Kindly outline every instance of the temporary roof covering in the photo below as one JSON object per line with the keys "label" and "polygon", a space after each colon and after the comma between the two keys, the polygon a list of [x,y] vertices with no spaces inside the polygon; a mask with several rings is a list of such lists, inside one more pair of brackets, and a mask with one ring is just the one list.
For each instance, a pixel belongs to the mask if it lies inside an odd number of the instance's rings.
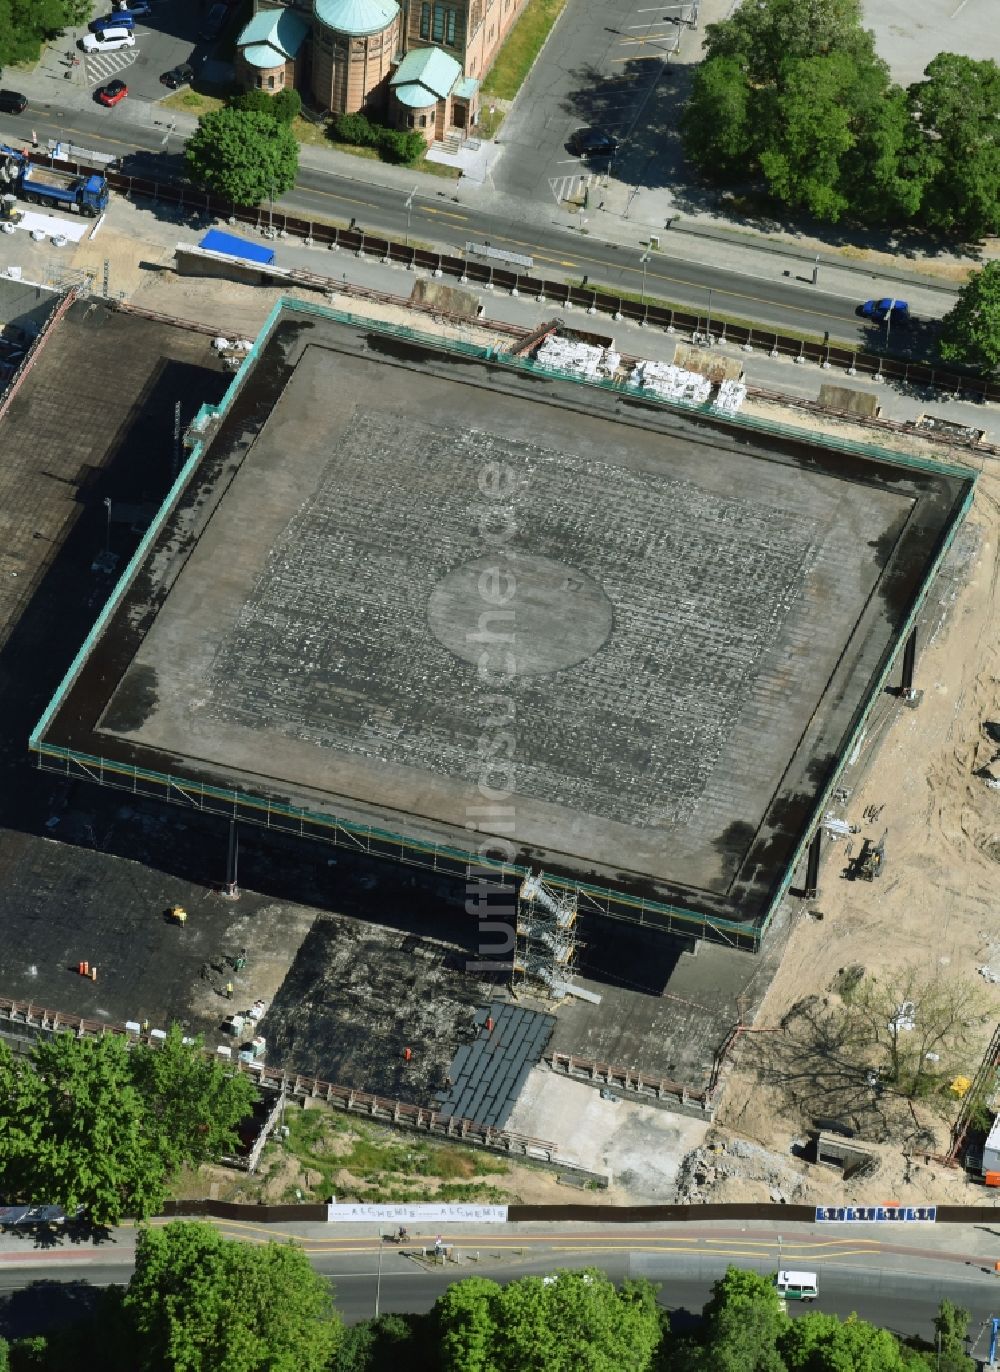
{"label": "temporary roof covering", "polygon": [[264,265],[271,265],[274,261],[274,251],[266,246],[244,240],[236,236],[217,230],[210,230],[198,245],[203,249],[232,256]]}

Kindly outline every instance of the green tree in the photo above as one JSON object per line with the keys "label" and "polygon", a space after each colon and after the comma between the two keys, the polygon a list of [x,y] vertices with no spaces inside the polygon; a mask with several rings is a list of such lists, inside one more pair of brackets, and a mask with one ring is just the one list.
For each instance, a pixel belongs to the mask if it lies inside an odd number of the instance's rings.
{"label": "green tree", "polygon": [[275,116],[282,123],[290,124],[300,115],[302,107],[302,100],[298,91],[290,87],[286,87],[274,94],[272,109]]}
{"label": "green tree", "polygon": [[143,1218],[160,1210],[169,1180],[177,1168],[214,1159],[234,1148],[236,1125],[250,1113],[257,1093],[251,1081],[240,1074],[232,1076],[202,1053],[200,1041],[184,1045],[179,1028],[172,1028],[161,1048],[132,1046],[120,1035],[83,1039],[61,1033],[38,1043],[30,1058],[15,1059],[6,1046],[0,1042],[0,1169],[7,1195],[60,1204],[70,1213],[82,1206],[95,1224],[116,1224],[125,1214]]}
{"label": "green tree", "polygon": [[941,1300],[934,1322],[936,1335],[936,1372],[975,1372],[976,1362],[966,1353],[966,1337],[969,1330],[970,1312],[945,1300]]}
{"label": "green tree", "polygon": [[715,176],[746,175],[747,160],[756,149],[750,119],[750,89],[742,66],[737,58],[723,56],[705,61],[696,71],[691,95],[681,115],[680,128],[686,154],[704,173]]}
{"label": "green tree", "polygon": [[1000,262],[991,262],[973,275],[959,293],[957,301],[942,321],[939,350],[943,360],[964,363],[986,369],[1000,368]]}
{"label": "green tree", "polygon": [[585,1366],[592,1372],[646,1372],[662,1335],[654,1288],[645,1282],[625,1282],[620,1290],[597,1268],[581,1271],[561,1271],[548,1278],[527,1277],[503,1288],[498,1299],[495,1365],[499,1372],[576,1372]]}
{"label": "green tree", "polygon": [[9,1354],[9,1345],[5,1339],[0,1338],[0,1372],[9,1372],[10,1367]]}
{"label": "green tree", "polygon": [[60,1204],[70,1212],[83,1205],[95,1223],[117,1223],[124,1213],[147,1214],[159,1206],[163,1193],[163,1170],[157,1158],[142,1145],[143,1102],[131,1081],[128,1043],[116,1034],[97,1039],[78,1039],[67,1033],[38,1042],[29,1062],[5,1063],[10,1051],[0,1044],[0,1169],[10,1194]]}
{"label": "green tree", "polygon": [[266,91],[256,88],[252,88],[232,94],[227,102],[229,108],[247,112],[270,114],[274,113],[272,104],[274,97]]}
{"label": "green tree", "polygon": [[331,1372],[403,1372],[439,1372],[440,1364],[436,1349],[426,1349],[425,1327],[428,1323],[426,1317],[417,1315],[383,1315],[344,1329],[331,1368]]}
{"label": "green tree", "polygon": [[501,1290],[499,1284],[489,1279],[473,1277],[449,1286],[436,1303],[433,1314],[437,1331],[443,1372],[494,1372],[493,1351],[497,1333],[498,1306]]}
{"label": "green tree", "polygon": [[704,1322],[701,1360],[696,1364],[697,1372],[783,1372],[785,1365],[778,1349],[778,1342],[790,1323],[782,1311],[773,1281],[752,1271],[731,1267],[713,1286],[713,1294],[703,1310]]}
{"label": "green tree", "polygon": [[336,1352],[341,1326],[333,1310],[331,1292],[324,1278],[314,1272],[301,1248],[273,1243],[257,1247],[225,1239],[209,1225],[183,1222],[140,1233],[135,1266],[124,1303],[137,1333],[141,1372],[326,1372]]}
{"label": "green tree", "polygon": [[706,26],[705,58],[733,57],[746,72],[750,86],[757,87],[778,83],[783,65],[790,61],[841,54],[860,60],[872,60],[874,53],[874,36],[861,27],[861,0],[758,0],[753,4],[740,5],[730,19]]}
{"label": "green tree", "polygon": [[294,186],[298,164],[298,144],[289,126],[268,113],[226,107],[201,116],[196,131],[188,141],[185,154],[188,173],[198,185],[241,206],[254,206],[270,196],[278,197]]}
{"label": "green tree", "polygon": [[946,1081],[969,1065],[976,1026],[985,1022],[985,1002],[978,987],[963,977],[947,977],[938,972],[926,973],[914,966],[882,980],[866,976],[844,997],[843,1024],[846,1044],[858,1054],[858,1060],[866,1059],[879,1069],[882,1080],[901,1095],[916,1098],[931,1096]]}
{"label": "green tree", "polygon": [[55,37],[63,28],[78,25],[91,16],[91,0],[0,0],[0,65],[37,60],[43,42]]}
{"label": "green tree", "polygon": [[250,1115],[259,1096],[253,1081],[204,1053],[202,1038],[185,1043],[181,1028],[173,1024],[159,1047],[143,1044],[134,1046],[128,1059],[132,1081],[143,1102],[143,1136],[169,1175],[183,1166],[198,1166],[232,1152],[237,1144],[237,1127]]}
{"label": "green tree", "polygon": [[813,1313],[790,1322],[780,1340],[780,1347],[788,1372],[906,1372],[907,1363],[897,1339],[889,1331],[878,1328],[853,1316],[844,1321],[833,1315]]}
{"label": "green tree", "polygon": [[920,175],[925,184],[923,217],[931,227],[979,238],[1000,230],[1000,67],[992,60],[979,61],[952,53],[940,53],[926,66],[925,80],[909,87],[908,98],[913,117],[924,136]]}

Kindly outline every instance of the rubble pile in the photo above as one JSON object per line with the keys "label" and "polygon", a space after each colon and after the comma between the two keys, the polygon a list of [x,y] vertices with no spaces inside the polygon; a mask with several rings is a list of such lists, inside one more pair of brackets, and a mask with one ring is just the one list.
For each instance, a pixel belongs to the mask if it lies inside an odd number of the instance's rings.
{"label": "rubble pile", "polygon": [[780,1204],[800,1202],[806,1183],[806,1176],[797,1169],[793,1161],[744,1139],[724,1140],[716,1135],[710,1135],[705,1144],[693,1150],[684,1158],[678,1174],[676,1199],[679,1204],[706,1203],[714,1199],[713,1190],[730,1177],[740,1183],[757,1182],[766,1185],[771,1202]]}

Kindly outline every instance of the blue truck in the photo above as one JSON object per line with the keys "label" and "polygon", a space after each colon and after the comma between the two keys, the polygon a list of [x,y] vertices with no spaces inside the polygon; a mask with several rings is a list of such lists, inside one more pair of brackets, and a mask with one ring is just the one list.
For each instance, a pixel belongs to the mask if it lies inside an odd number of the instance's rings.
{"label": "blue truck", "polygon": [[109,201],[109,192],[106,179],[97,173],[77,173],[58,170],[34,163],[28,153],[0,144],[0,194],[7,188],[14,190],[28,202],[71,211],[75,209],[84,217],[95,217],[106,209]]}

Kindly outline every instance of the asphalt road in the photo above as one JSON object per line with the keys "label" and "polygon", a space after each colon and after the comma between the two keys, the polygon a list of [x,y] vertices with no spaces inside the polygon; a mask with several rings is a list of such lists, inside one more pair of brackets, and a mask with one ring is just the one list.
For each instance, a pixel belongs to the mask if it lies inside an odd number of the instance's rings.
{"label": "asphalt road", "polygon": [[[858,301],[827,293],[803,279],[808,274],[805,264],[791,259],[789,279],[763,280],[704,264],[671,257],[669,239],[643,269],[639,252],[553,226],[548,227],[486,213],[454,201],[450,189],[416,197],[408,215],[404,196],[397,189],[302,167],[296,188],[277,203],[292,213],[345,224],[354,219],[360,227],[402,238],[408,233],[415,240],[460,253],[468,241],[489,243],[533,258],[536,272],[560,278],[581,279],[640,295],[644,285],[647,293],[716,320],[723,316],[750,320],[779,331],[820,335],[827,331],[833,340],[858,344],[873,341],[854,314]],[[110,111],[63,110],[55,103],[49,109],[33,106],[31,125],[41,142],[58,137],[126,159],[125,166],[139,175],[173,179],[180,170],[181,141],[161,125],[138,126],[120,119],[118,132],[110,116],[125,110],[124,105]],[[0,137],[22,145],[32,130],[14,116],[0,119]],[[951,305],[951,295],[941,292],[941,314]],[[157,118],[167,120],[168,111],[156,110]]]}
{"label": "asphalt road", "polygon": [[[667,1308],[696,1315],[708,1300],[712,1284],[731,1262],[763,1272],[773,1270],[774,1259],[760,1261],[727,1252],[701,1256],[688,1253],[625,1251],[617,1244],[615,1253],[588,1253],[574,1249],[493,1260],[484,1253],[482,1260],[427,1270],[394,1249],[385,1249],[379,1278],[377,1255],[372,1252],[310,1253],[313,1266],[333,1282],[337,1307],[349,1324],[372,1316],[378,1291],[380,1312],[427,1311],[450,1282],[473,1274],[491,1277],[502,1282],[563,1267],[599,1266],[615,1281],[641,1276],[661,1285],[659,1302]],[[847,1317],[852,1313],[904,1335],[933,1337],[933,1318],[940,1300],[945,1297],[971,1311],[974,1334],[999,1308],[993,1278],[977,1269],[935,1269],[929,1265],[921,1272],[890,1270],[876,1265],[873,1254],[819,1267],[819,1299],[814,1305],[790,1307],[793,1316],[815,1310]],[[0,1263],[0,1334],[19,1336],[71,1318],[86,1299],[86,1288],[126,1282],[130,1271],[129,1255],[66,1258],[57,1249],[29,1268]]]}

